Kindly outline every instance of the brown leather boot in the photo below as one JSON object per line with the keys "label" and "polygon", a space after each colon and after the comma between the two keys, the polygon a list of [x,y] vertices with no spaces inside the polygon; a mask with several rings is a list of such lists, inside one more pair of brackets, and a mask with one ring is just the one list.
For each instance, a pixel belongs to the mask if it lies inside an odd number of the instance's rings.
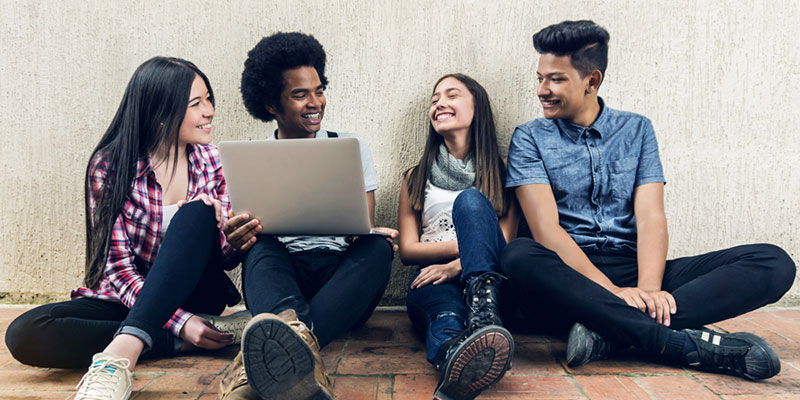
{"label": "brown leather boot", "polygon": [[319,354],[319,345],[316,338],[303,322],[299,321],[294,310],[286,310],[277,315],[264,313],[256,316],[248,323],[244,330],[242,346],[243,363],[251,388],[264,399],[287,399],[292,400],[321,399],[333,399],[332,385]]}
{"label": "brown leather boot", "polygon": [[248,382],[244,367],[242,360],[241,350],[226,370],[220,382],[220,387],[219,400],[259,400],[258,395],[253,391]]}
{"label": "brown leather boot", "polygon": [[[282,319],[302,338],[312,351],[315,360],[314,377],[318,386],[332,398],[333,389],[333,385],[324,365],[324,363],[319,353],[320,347],[317,339],[313,332],[307,328],[305,324],[298,319],[294,310],[289,309],[277,314]],[[323,397],[314,397],[318,399]]]}

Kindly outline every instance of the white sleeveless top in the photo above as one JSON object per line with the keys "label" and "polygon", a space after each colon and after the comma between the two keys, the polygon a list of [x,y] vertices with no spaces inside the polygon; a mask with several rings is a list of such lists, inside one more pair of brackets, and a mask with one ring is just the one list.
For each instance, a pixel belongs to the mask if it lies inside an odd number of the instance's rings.
{"label": "white sleeveless top", "polygon": [[422,226],[422,233],[420,237],[420,242],[439,242],[457,240],[452,217],[452,208],[456,197],[464,190],[452,191],[440,188],[434,185],[428,180],[426,184],[424,196],[424,205],[421,218]]}
{"label": "white sleeveless top", "polygon": [[162,206],[162,219],[161,232],[162,234],[166,232],[168,228],[172,218],[177,213],[178,209],[177,203],[172,205]]}

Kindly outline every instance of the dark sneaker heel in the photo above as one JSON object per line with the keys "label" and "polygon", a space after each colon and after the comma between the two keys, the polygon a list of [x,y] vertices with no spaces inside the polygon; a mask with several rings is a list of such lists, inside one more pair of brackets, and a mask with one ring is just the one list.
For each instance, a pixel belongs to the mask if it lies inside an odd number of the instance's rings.
{"label": "dark sneaker heel", "polygon": [[612,351],[612,347],[610,343],[606,341],[598,334],[590,330],[580,323],[575,323],[570,330],[567,343],[566,355],[567,365],[571,368],[579,367],[593,361],[608,359]]}
{"label": "dark sneaker heel", "polygon": [[514,350],[513,338],[507,330],[499,326],[487,326],[476,331],[454,349],[442,369],[439,383],[434,394],[434,399],[441,400],[469,400],[473,399],[490,386],[499,381],[510,367]]}

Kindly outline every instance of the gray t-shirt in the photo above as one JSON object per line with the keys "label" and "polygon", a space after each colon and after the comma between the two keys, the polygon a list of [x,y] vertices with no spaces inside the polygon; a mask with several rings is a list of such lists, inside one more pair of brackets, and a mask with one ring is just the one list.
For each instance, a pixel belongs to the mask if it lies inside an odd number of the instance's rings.
{"label": "gray t-shirt", "polygon": [[[285,244],[286,248],[290,253],[307,250],[316,249],[327,249],[337,251],[345,251],[349,244],[344,236],[279,236],[278,240]],[[360,136],[352,133],[337,133],[338,137],[343,138],[356,138],[359,143],[365,187],[366,192],[375,191],[378,186],[377,175],[374,166],[373,160],[368,146]],[[329,138],[327,131],[321,130],[315,133],[315,139],[321,140],[336,139],[334,138]],[[277,140],[276,136],[273,132],[268,138],[270,140]]]}

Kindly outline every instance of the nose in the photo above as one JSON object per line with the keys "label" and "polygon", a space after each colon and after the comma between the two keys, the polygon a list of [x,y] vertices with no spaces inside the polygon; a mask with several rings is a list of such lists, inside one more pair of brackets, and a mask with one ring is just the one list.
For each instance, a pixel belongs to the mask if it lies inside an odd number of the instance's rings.
{"label": "nose", "polygon": [[205,101],[204,104],[203,115],[210,118],[213,117],[215,113],[215,109],[213,104],[209,101]]}
{"label": "nose", "polygon": [[321,103],[321,96],[314,93],[311,93],[309,97],[308,107],[311,108],[315,108],[320,107]]}
{"label": "nose", "polygon": [[546,81],[543,81],[538,83],[537,92],[537,96],[542,97],[547,95],[550,93],[549,86]]}

